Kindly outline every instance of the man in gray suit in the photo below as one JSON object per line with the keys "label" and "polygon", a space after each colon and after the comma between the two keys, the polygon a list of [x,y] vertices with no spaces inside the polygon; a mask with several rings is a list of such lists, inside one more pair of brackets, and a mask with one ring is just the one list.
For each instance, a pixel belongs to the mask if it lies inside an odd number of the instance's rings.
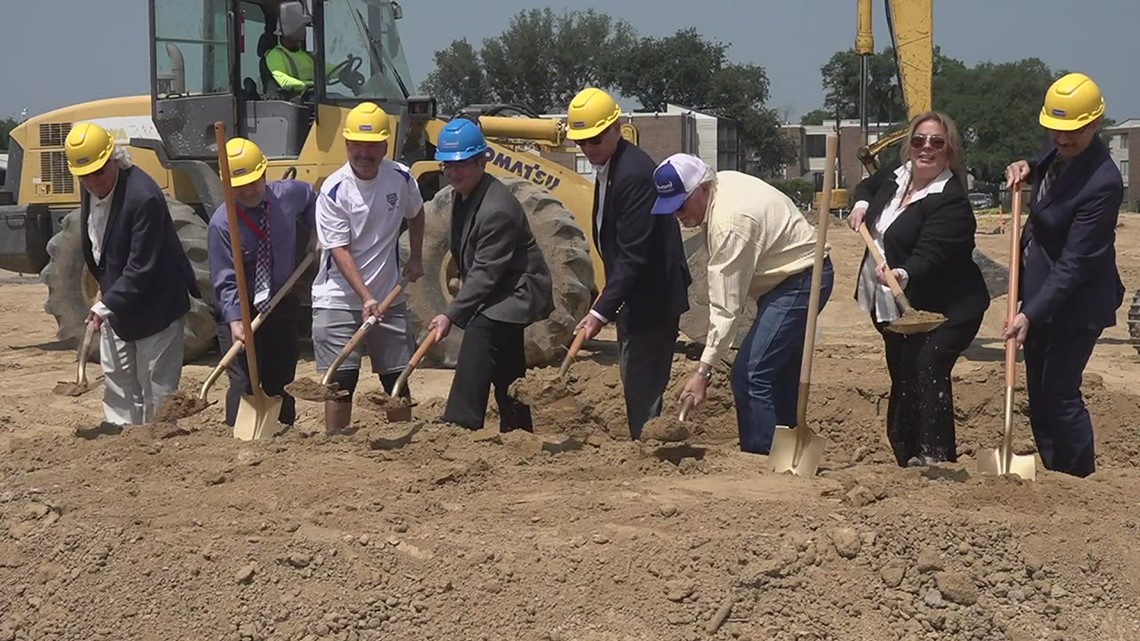
{"label": "man in gray suit", "polygon": [[485,172],[487,144],[478,126],[470,120],[458,118],[448,123],[438,137],[435,158],[441,162],[444,174],[454,191],[450,239],[451,252],[459,268],[460,289],[446,311],[433,319],[428,327],[442,341],[453,324],[465,329],[446,408],[441,420],[471,429],[482,429],[492,383],[500,415],[500,431],[533,429],[530,408],[507,394],[511,383],[526,374],[524,331],[527,325],[547,318],[554,309],[551,275],[520,204],[504,184]]}

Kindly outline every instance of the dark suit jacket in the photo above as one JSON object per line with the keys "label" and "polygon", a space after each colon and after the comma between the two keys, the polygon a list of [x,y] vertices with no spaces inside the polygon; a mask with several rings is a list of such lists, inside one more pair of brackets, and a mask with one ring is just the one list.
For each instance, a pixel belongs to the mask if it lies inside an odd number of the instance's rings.
{"label": "dark suit jacket", "polygon": [[[470,196],[470,212],[463,226],[457,259],[463,284],[444,314],[461,329],[480,312],[491,320],[519,324],[529,324],[547,318],[554,309],[551,274],[533,235],[522,206],[503,183],[488,174]],[[458,211],[461,206],[457,197],[453,202],[452,216],[461,215]]]}
{"label": "dark suit jacket", "polygon": [[1102,329],[1116,324],[1116,311],[1123,302],[1124,288],[1117,271],[1115,248],[1115,230],[1123,194],[1122,178],[1106,147],[1098,137],[1085,152],[1071,160],[1043,198],[1037,199],[1041,181],[1056,157],[1056,148],[1050,148],[1031,161],[1031,190],[1028,222],[1022,236],[1022,272],[1020,286],[1022,310],[1032,323],[1052,323],[1065,327]]}
{"label": "dark suit jacket", "polygon": [[[972,257],[975,242],[976,220],[964,189],[956,178],[951,178],[941,193],[930,194],[907,207],[888,228],[883,239],[885,259],[890,267],[906,269],[909,279],[904,291],[914,308],[940,313],[946,316],[950,325],[971,322],[983,316],[990,303],[990,298],[981,272]],[[856,189],[856,198],[869,201],[865,223],[872,226],[901,187],[896,183],[894,171],[880,170],[860,183]]]}
{"label": "dark suit jacket", "polygon": [[689,309],[687,289],[692,280],[687,264],[678,223],[672,216],[652,215],[651,210],[657,196],[652,176],[657,164],[642,150],[622,138],[609,164],[600,234],[596,232],[598,189],[595,185],[592,232],[597,249],[602,257],[606,278],[602,295],[594,309],[608,320],[616,321],[621,331],[642,332],[666,323],[672,323]]}
{"label": "dark suit jacket", "polygon": [[99,283],[102,301],[112,312],[109,322],[117,335],[125,341],[140,340],[161,331],[190,310],[189,295],[201,298],[194,274],[175,231],[164,195],[154,181],[142,170],[133,167],[120,172],[113,194],[99,262],[94,261],[91,241],[87,231],[92,197],[87,193],[81,202],[82,248],[88,267]]}

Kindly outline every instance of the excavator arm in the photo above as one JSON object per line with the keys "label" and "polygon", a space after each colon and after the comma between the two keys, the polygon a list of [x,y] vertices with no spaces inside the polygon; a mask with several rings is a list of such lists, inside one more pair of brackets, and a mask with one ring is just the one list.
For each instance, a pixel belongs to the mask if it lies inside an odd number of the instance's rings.
{"label": "excavator arm", "polygon": [[[908,119],[931,109],[932,101],[932,81],[933,67],[932,0],[886,0],[887,23],[895,53],[899,85],[901,88]],[[858,0],[858,27],[856,41],[856,53],[860,56],[863,73],[861,96],[861,111],[864,139],[867,131],[866,110],[867,61],[873,53],[872,22],[872,0]],[[859,159],[870,174],[878,170],[877,155],[883,150],[903,138],[906,134],[905,128],[879,137],[875,142],[861,146],[857,153]]]}

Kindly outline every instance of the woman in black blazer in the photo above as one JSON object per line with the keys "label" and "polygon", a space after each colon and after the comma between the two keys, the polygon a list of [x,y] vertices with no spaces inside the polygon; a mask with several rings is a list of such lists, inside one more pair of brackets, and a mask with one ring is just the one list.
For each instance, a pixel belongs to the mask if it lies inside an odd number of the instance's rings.
{"label": "woman in black blazer", "polygon": [[960,165],[961,142],[953,120],[935,111],[914,117],[901,153],[902,164],[895,172],[880,171],[860,183],[856,189],[857,201],[848,220],[853,230],[865,223],[914,308],[945,314],[948,320],[932,332],[904,336],[884,329],[900,313],[881,269],[865,251],[855,296],[863,310],[869,313],[884,341],[891,386],[887,418],[887,434],[899,466],[925,466],[937,461],[956,461],[956,448],[951,371],[956,361],[975,338],[990,300],[982,274],[972,258],[976,222],[965,188],[965,174]]}

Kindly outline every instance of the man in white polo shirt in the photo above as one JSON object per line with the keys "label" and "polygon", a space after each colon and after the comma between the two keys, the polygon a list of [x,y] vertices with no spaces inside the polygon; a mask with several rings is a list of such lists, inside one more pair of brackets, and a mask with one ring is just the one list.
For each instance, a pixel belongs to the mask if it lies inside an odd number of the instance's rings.
{"label": "man in white polo shirt", "polygon": [[[316,230],[322,252],[319,270],[312,287],[314,353],[318,371],[324,373],[361,324],[370,317],[381,318],[362,343],[385,390],[391,392],[396,380],[409,361],[414,342],[408,328],[406,298],[402,293],[382,315],[378,314],[379,302],[396,287],[402,275],[412,282],[422,276],[423,202],[419,187],[406,166],[386,158],[390,131],[388,115],[378,106],[366,101],[352,110],[347,117],[344,132],[348,162],[325,179],[316,205]],[[341,364],[332,379],[348,396],[325,404],[325,431],[330,434],[343,432],[351,422],[352,396],[359,378],[362,350],[357,350]],[[407,222],[410,249],[408,263],[401,265],[398,242],[403,221]]]}

